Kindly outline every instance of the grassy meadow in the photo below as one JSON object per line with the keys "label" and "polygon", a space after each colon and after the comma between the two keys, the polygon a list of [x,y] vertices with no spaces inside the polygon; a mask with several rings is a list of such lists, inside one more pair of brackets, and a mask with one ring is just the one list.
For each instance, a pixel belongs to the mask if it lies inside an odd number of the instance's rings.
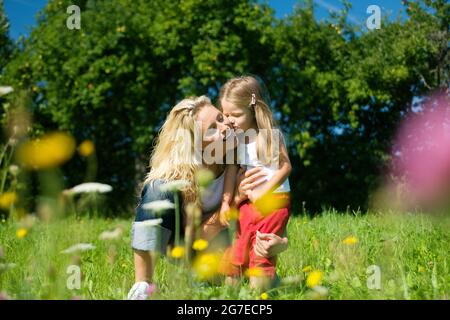
{"label": "grassy meadow", "polygon": [[[279,285],[263,294],[251,291],[245,278],[236,288],[224,286],[222,281],[213,283],[196,280],[190,268],[183,264],[170,262],[165,258],[159,260],[154,281],[159,289],[152,295],[152,299],[450,299],[450,256],[449,252],[450,234],[450,220],[449,216],[438,218],[425,215],[343,214],[329,211],[312,218],[305,216],[292,217],[288,226],[289,249],[279,256],[277,267]],[[16,299],[125,299],[134,281],[133,254],[130,245],[130,229],[132,219],[76,218],[71,217],[52,222],[4,220],[0,222],[0,294],[3,298]],[[76,253],[60,252],[77,243],[90,243],[96,248]],[[79,289],[73,287],[74,272],[70,265],[80,266],[81,278]],[[99,238],[102,232],[115,229],[115,236]],[[367,285],[367,281],[378,275],[379,285]],[[315,286],[311,286],[308,281],[313,281]]]}

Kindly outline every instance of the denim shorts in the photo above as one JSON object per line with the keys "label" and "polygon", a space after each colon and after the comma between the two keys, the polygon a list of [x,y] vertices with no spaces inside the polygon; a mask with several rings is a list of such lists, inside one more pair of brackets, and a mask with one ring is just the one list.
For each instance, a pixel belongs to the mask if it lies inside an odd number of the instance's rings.
{"label": "denim shorts", "polygon": [[[135,210],[136,215],[135,220],[132,225],[131,236],[131,245],[133,249],[145,251],[157,251],[166,255],[167,246],[174,243],[175,223],[175,209],[167,209],[157,214],[149,210],[143,209],[143,205],[150,202],[160,200],[167,200],[174,204],[174,194],[171,192],[160,191],[160,187],[166,182],[163,180],[153,180],[143,186],[138,205]],[[220,203],[217,208],[211,208],[210,211],[202,213],[202,220],[205,220],[220,208]],[[162,223],[155,226],[150,226],[144,222],[147,220],[162,218]],[[222,241],[228,241],[228,232],[221,232],[221,236],[216,237]],[[184,237],[184,228],[180,226],[180,236]],[[182,198],[180,193],[180,208],[183,208]],[[181,214],[180,225],[184,226],[183,217]]]}
{"label": "denim shorts", "polygon": [[[143,209],[143,205],[149,202],[160,200],[167,200],[174,203],[174,195],[170,192],[162,192],[159,187],[165,182],[162,180],[153,180],[143,186],[139,202],[135,210],[135,220],[132,225],[131,238],[131,244],[133,249],[145,251],[158,251],[165,254],[166,252],[167,245],[173,242],[175,226],[175,209],[167,209],[157,214],[149,210]],[[143,223],[145,220],[162,218],[162,224],[150,226],[147,224]]]}

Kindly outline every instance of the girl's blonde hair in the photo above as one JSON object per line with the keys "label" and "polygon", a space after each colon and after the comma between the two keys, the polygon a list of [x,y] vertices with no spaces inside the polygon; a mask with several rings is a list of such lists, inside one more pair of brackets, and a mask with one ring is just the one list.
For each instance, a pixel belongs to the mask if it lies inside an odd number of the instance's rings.
{"label": "girl's blonde hair", "polygon": [[179,180],[184,180],[190,183],[182,191],[184,207],[189,203],[195,203],[200,209],[201,203],[198,193],[198,187],[195,180],[195,174],[202,164],[195,155],[195,130],[199,130],[195,123],[195,117],[202,108],[207,105],[212,105],[210,99],[205,96],[187,98],[178,103],[170,112],[159,132],[157,140],[150,157],[150,170],[145,178],[144,185],[148,183],[152,180],[160,179],[168,181]]}
{"label": "girl's blonde hair", "polygon": [[270,102],[268,91],[263,82],[252,76],[241,76],[230,79],[221,89],[219,95],[219,106],[222,110],[221,102],[224,100],[240,108],[250,108],[254,117],[258,128],[257,141],[257,145],[258,159],[265,164],[278,164],[279,155],[277,151],[279,146],[275,143],[279,140],[279,136],[274,135],[276,134],[275,128],[276,124],[272,112],[269,106]]}

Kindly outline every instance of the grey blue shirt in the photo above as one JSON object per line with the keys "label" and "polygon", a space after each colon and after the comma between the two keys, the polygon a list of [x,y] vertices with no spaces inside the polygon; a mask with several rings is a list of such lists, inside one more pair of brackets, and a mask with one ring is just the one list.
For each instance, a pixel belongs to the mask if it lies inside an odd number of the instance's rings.
{"label": "grey blue shirt", "polygon": [[[167,200],[174,204],[174,194],[171,192],[161,191],[160,188],[165,182],[164,180],[153,180],[143,186],[138,204],[135,210],[136,215],[132,227],[131,241],[134,249],[146,251],[159,251],[165,255],[168,243],[173,243],[175,226],[175,209],[167,209],[157,214],[149,210],[144,210],[143,205],[150,202],[160,200]],[[203,216],[205,217],[213,213],[219,209],[223,195],[224,181],[225,172],[218,176],[207,189],[202,200],[203,207],[202,210]],[[162,222],[160,225],[150,226],[142,222],[147,220],[161,218]],[[177,197],[182,201],[182,196]],[[184,205],[180,202],[180,208]]]}

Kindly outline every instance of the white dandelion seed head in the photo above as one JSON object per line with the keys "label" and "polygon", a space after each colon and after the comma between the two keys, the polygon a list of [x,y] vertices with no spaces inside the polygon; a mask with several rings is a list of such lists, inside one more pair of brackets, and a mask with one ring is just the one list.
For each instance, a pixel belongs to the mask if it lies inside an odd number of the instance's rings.
{"label": "white dandelion seed head", "polygon": [[93,244],[89,243],[78,243],[60,252],[66,254],[71,254],[85,251],[92,250],[96,248]]}
{"label": "white dandelion seed head", "polygon": [[107,230],[103,232],[99,235],[99,239],[102,240],[113,240],[120,239],[123,233],[123,231],[121,227],[118,227],[113,230]]}
{"label": "white dandelion seed head", "polygon": [[92,193],[96,192],[101,193],[106,193],[112,191],[113,188],[109,185],[95,182],[90,182],[88,183],[83,183],[76,186],[68,190],[71,193],[77,194],[82,193]]}
{"label": "white dandelion seed head", "polygon": [[160,218],[156,219],[152,219],[148,220],[140,221],[135,222],[134,224],[136,228],[140,228],[153,227],[161,224],[162,223],[162,219]]}
{"label": "white dandelion seed head", "polygon": [[2,96],[10,93],[14,91],[14,89],[10,86],[0,86],[0,96]]}
{"label": "white dandelion seed head", "polygon": [[162,223],[164,221],[160,218],[156,219],[152,219],[143,221],[135,222],[135,227],[145,227],[156,226]]}
{"label": "white dandelion seed head", "polygon": [[312,290],[316,292],[319,296],[324,297],[328,295],[328,290],[327,288],[323,286],[318,285],[312,288]]}
{"label": "white dandelion seed head", "polygon": [[186,180],[176,180],[168,182],[160,186],[160,190],[163,192],[169,191],[172,192],[178,191],[183,189],[190,185],[190,182]]}
{"label": "white dandelion seed head", "polygon": [[0,271],[6,271],[12,269],[16,267],[16,264],[14,263],[1,263],[0,266]]}
{"label": "white dandelion seed head", "polygon": [[142,206],[144,210],[149,210],[157,212],[161,211],[175,208],[175,205],[171,202],[167,200],[158,200],[154,201],[146,203]]}
{"label": "white dandelion seed head", "polygon": [[280,280],[283,285],[293,285],[301,283],[304,279],[304,277],[301,273],[300,275],[296,275],[288,276]]}
{"label": "white dandelion seed head", "polygon": [[19,172],[20,169],[19,168],[17,165],[14,164],[9,166],[9,171],[12,175],[16,176]]}

